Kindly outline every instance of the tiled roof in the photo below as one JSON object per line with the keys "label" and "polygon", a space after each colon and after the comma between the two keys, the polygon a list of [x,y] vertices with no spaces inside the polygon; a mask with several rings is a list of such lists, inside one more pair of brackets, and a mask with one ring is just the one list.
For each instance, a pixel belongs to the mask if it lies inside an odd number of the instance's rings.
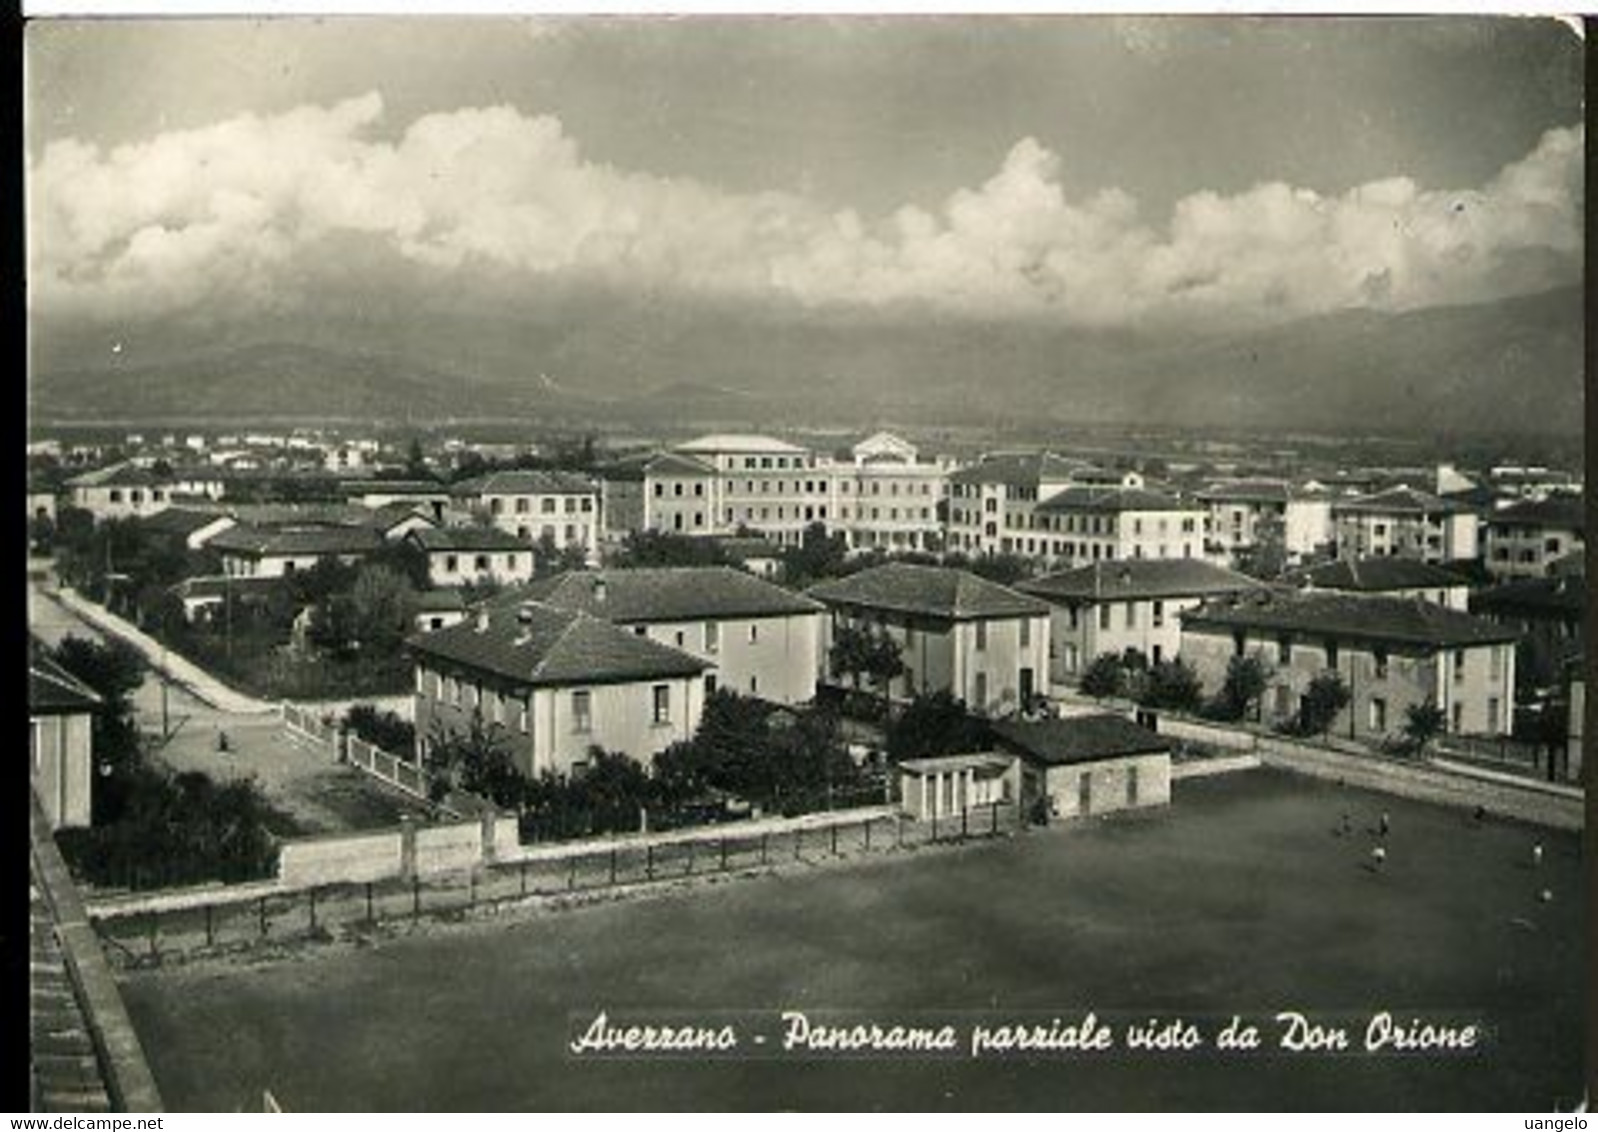
{"label": "tiled roof", "polygon": [[170,477],[158,476],[146,469],[129,462],[122,462],[76,476],[67,481],[67,487],[93,487],[150,486],[169,482]]}
{"label": "tiled roof", "polygon": [[409,599],[410,608],[417,613],[463,611],[466,607],[464,596],[458,588],[443,587],[413,593]]}
{"label": "tiled roof", "polygon": [[1399,485],[1380,492],[1334,501],[1332,505],[1334,512],[1346,513],[1359,512],[1390,514],[1437,514],[1460,513],[1470,510],[1466,505],[1403,485]]}
{"label": "tiled roof", "polygon": [[427,496],[448,495],[449,485],[429,480],[362,479],[358,480],[341,480],[338,485],[338,491],[351,495],[406,495]]}
{"label": "tiled roof", "polygon": [[1214,482],[1196,494],[1198,499],[1220,502],[1228,501],[1286,503],[1292,494],[1290,486],[1285,480],[1250,479]]}
{"label": "tiled roof", "polygon": [[1017,589],[1043,598],[1105,600],[1131,600],[1162,597],[1197,596],[1262,589],[1263,583],[1240,573],[1197,559],[1128,559],[1114,562],[1100,562],[1016,584]]}
{"label": "tiled roof", "polygon": [[786,616],[820,612],[820,603],[729,566],[577,570],[533,582],[492,599],[495,606],[511,605],[526,597],[562,609],[581,611],[619,623],[703,620],[743,617]]}
{"label": "tiled roof", "polygon": [[646,474],[660,476],[715,476],[715,470],[712,466],[698,459],[684,454],[672,452],[663,452],[651,459],[645,466]]}
{"label": "tiled roof", "polygon": [[1047,603],[966,571],[945,567],[890,562],[843,578],[818,583],[807,591],[810,596],[828,604],[922,614],[959,620],[965,619],[1046,615],[1050,610]]}
{"label": "tiled roof", "polygon": [[29,709],[31,714],[73,714],[94,710],[103,702],[101,697],[91,688],[34,647],[30,660],[29,679]]}
{"label": "tiled roof", "polygon": [[466,551],[510,551],[531,550],[529,545],[508,532],[495,528],[470,527],[421,528],[411,532],[406,536],[428,552]]}
{"label": "tiled roof", "polygon": [[1142,488],[1079,485],[1065,488],[1040,502],[1035,509],[1038,513],[1067,511],[1102,513],[1117,513],[1131,511],[1166,511],[1197,510],[1194,505],[1186,503],[1167,493]]}
{"label": "tiled roof", "polygon": [[1584,615],[1587,602],[1585,580],[1578,576],[1566,576],[1516,580],[1473,594],[1470,600],[1471,612],[1485,615],[1578,618]]}
{"label": "tiled roof", "polygon": [[1447,647],[1515,640],[1519,634],[1478,617],[1415,598],[1355,595],[1333,592],[1299,592],[1254,596],[1208,603],[1182,615],[1183,633],[1210,628],[1225,630],[1249,629],[1363,640],[1413,646]]}
{"label": "tiled roof", "polygon": [[1306,584],[1317,589],[1370,592],[1465,586],[1468,580],[1443,567],[1416,559],[1393,556],[1372,556],[1362,558],[1333,561],[1292,574],[1288,579],[1296,584]]}
{"label": "tiled roof", "polygon": [[1066,481],[1085,472],[1097,471],[1096,466],[1086,461],[1067,458],[1048,452],[1035,453],[1005,453],[985,455],[978,463],[961,468],[949,475],[950,484],[977,485],[1006,485],[1036,488],[1043,481]]}
{"label": "tiled roof", "polygon": [[231,593],[235,597],[269,592],[283,586],[284,580],[280,577],[231,577],[222,576],[204,576],[187,579],[172,587],[172,592],[182,598],[222,598]]}
{"label": "tiled roof", "polygon": [[782,548],[764,538],[743,536],[725,536],[713,539],[716,546],[732,560],[742,562],[756,559],[781,557]]}
{"label": "tiled roof", "polygon": [[217,550],[254,556],[281,555],[347,555],[368,553],[383,546],[381,534],[368,527],[330,526],[314,525],[271,528],[240,524],[215,536],[208,545]]}
{"label": "tiled roof", "polygon": [[695,676],[714,666],[681,651],[640,636],[595,617],[534,602],[486,610],[486,628],[474,616],[449,628],[410,638],[407,645],[420,657],[438,658],[466,668],[490,672],[527,686],[611,683]]}
{"label": "tiled roof", "polygon": [[678,452],[735,453],[801,455],[807,454],[808,450],[798,445],[768,436],[752,434],[712,434],[699,437],[676,446]]}
{"label": "tiled roof", "polygon": [[990,723],[991,732],[1004,744],[1014,749],[1025,758],[1048,765],[1065,765],[1138,755],[1168,752],[1172,746],[1168,740],[1120,715],[1105,713],[1035,721],[1008,719]]}
{"label": "tiled roof", "polygon": [[149,532],[187,537],[197,531],[229,516],[224,511],[173,506],[138,520],[142,528]]}
{"label": "tiled roof", "polygon": [[585,475],[575,472],[551,470],[509,470],[492,473],[481,478],[455,485],[454,490],[458,493],[464,489],[469,495],[527,495],[594,494],[600,490],[597,482]]}
{"label": "tiled roof", "polygon": [[1585,507],[1583,498],[1570,495],[1558,495],[1539,500],[1527,500],[1513,503],[1492,512],[1487,516],[1489,523],[1522,526],[1555,528],[1585,531]]}

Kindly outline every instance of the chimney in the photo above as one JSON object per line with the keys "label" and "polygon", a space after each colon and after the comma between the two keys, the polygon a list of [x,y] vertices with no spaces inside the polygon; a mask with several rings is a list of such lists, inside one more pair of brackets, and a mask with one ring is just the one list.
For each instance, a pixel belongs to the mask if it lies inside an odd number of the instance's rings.
{"label": "chimney", "polygon": [[490,621],[489,612],[485,604],[478,607],[475,613],[475,628],[477,632],[484,632],[488,629]]}
{"label": "chimney", "polygon": [[525,626],[531,624],[533,617],[533,609],[530,603],[523,603],[517,607],[517,621],[519,625]]}
{"label": "chimney", "polygon": [[592,579],[593,595],[594,602],[601,605],[605,603],[607,595],[607,583],[604,576],[596,573]]}

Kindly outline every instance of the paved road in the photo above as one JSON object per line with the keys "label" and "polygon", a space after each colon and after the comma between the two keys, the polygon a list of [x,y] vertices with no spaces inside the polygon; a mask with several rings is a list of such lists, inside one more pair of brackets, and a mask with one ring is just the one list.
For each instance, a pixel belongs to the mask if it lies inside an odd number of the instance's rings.
{"label": "paved road", "polygon": [[[223,697],[207,686],[205,701],[182,683],[164,678],[153,668],[132,697],[140,728],[151,740],[154,754],[175,771],[198,771],[216,780],[255,777],[270,801],[293,819],[295,833],[316,833],[393,825],[402,813],[425,814],[425,807],[372,782],[349,767],[334,763],[326,749],[291,741],[271,705],[228,691]],[[104,641],[107,633],[30,580],[30,627],[43,640],[52,646],[70,634]],[[101,625],[123,627],[118,619],[101,619]],[[220,736],[226,735],[228,751],[220,751]],[[155,661],[162,660],[159,643],[154,643]]]}

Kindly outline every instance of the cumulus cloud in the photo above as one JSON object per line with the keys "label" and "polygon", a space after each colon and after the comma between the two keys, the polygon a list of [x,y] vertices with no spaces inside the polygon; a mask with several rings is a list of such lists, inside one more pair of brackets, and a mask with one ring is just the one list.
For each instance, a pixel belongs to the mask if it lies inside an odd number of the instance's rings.
{"label": "cumulus cloud", "polygon": [[371,240],[435,276],[441,289],[463,273],[555,278],[763,299],[786,298],[809,306],[915,304],[958,313],[1053,317],[1078,324],[1115,325],[1141,319],[1270,320],[1357,306],[1399,309],[1485,299],[1580,278],[1583,128],[1550,129],[1530,153],[1478,187],[1429,189],[1399,175],[1331,195],[1275,182],[1237,193],[1193,192],[1156,222],[1140,214],[1136,200],[1114,188],[1074,201],[1062,190],[1061,157],[1029,137],[1017,141],[993,176],[929,209],[908,205],[880,218],[827,210],[796,193],[731,193],[691,180],[627,171],[588,160],[557,119],[499,106],[432,114],[413,121],[397,136],[382,133],[382,98],[371,94],[331,106],[302,108],[272,117],[248,116],[105,150],[70,139],[51,143],[29,170],[30,293],[39,312],[129,315],[171,313],[227,300],[282,306],[318,255],[353,237]]}

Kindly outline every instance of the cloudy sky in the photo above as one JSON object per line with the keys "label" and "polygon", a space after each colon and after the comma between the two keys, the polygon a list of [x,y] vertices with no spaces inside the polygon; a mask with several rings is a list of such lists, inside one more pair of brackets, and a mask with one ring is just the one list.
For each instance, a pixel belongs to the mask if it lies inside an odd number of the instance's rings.
{"label": "cloudy sky", "polygon": [[161,317],[241,304],[310,304],[336,261],[342,284],[381,290],[396,273],[443,296],[490,278],[502,290],[575,286],[839,312],[915,311],[1113,327],[1144,323],[1254,324],[1360,306],[1397,310],[1493,299],[1578,282],[1582,247],[1582,45],[1562,24],[1530,19],[952,18],[633,18],[600,20],[38,21],[27,38],[30,294],[36,316],[95,322]]}

